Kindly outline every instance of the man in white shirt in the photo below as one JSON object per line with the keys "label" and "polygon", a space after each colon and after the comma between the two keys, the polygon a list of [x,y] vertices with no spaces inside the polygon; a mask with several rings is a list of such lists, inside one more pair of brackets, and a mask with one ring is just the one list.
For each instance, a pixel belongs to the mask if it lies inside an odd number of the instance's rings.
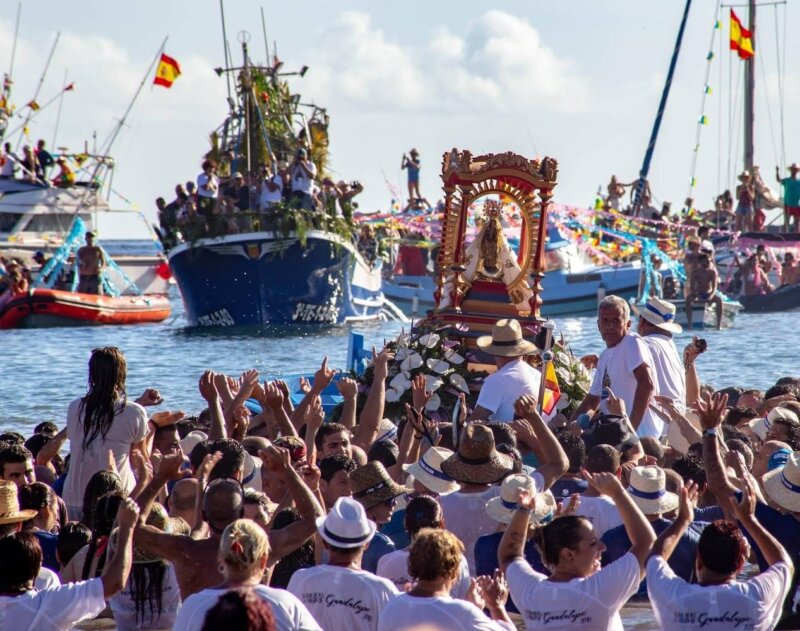
{"label": "man in white shirt", "polygon": [[297,150],[290,172],[291,176],[291,189],[293,199],[299,202],[299,206],[306,210],[313,210],[313,205],[312,190],[314,179],[317,173],[317,168],[313,161],[307,159],[307,151],[301,148]]}
{"label": "man in white shirt", "polygon": [[376,524],[368,519],[365,510],[357,501],[347,497],[340,497],[327,516],[317,520],[318,534],[329,556],[329,563],[295,571],[286,589],[302,601],[322,628],[328,631],[377,631],[379,618],[384,607],[399,592],[389,580],[374,575],[361,569],[361,561],[364,550],[376,532]]}
{"label": "man in white shirt", "polygon": [[656,395],[670,398],[679,410],[683,410],[686,403],[686,377],[683,363],[673,340],[673,334],[682,333],[682,327],[675,322],[676,308],[672,303],[656,297],[650,297],[641,310],[636,310],[639,316],[638,325],[638,332],[648,348],[652,362],[652,367],[656,384]]}
{"label": "man in white shirt", "polygon": [[524,361],[524,356],[536,352],[535,344],[524,339],[519,322],[514,319],[500,319],[493,327],[491,336],[481,336],[477,341],[478,347],[484,352],[494,357],[498,370],[486,378],[481,388],[477,403],[470,420],[487,420],[509,422],[514,421],[514,404],[523,395],[531,395],[538,399],[540,392],[541,374]]}
{"label": "man in white shirt", "polygon": [[664,423],[648,408],[655,390],[655,380],[652,372],[650,355],[646,345],[637,335],[630,333],[630,310],[627,302],[620,297],[611,295],[601,300],[598,311],[598,328],[607,348],[600,355],[590,391],[574,414],[575,417],[590,410],[597,410],[602,400],[608,396],[604,391],[611,390],[615,396],[624,401],[629,418],[639,437],[652,436],[659,439],[664,429]]}

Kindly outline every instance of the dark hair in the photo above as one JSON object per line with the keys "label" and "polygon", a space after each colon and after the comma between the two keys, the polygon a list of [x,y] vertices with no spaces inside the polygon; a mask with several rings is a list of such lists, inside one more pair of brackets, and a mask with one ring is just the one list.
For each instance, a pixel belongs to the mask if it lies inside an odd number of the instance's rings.
{"label": "dark hair", "polygon": [[612,445],[601,444],[593,447],[587,452],[585,466],[590,473],[599,473],[603,472],[612,473],[616,473],[620,466],[620,454]]}
{"label": "dark hair", "polygon": [[766,400],[779,396],[787,394],[792,395],[796,398],[800,396],[800,387],[799,387],[793,383],[786,383],[779,385],[774,385],[765,392],[764,396],[764,400]]}
{"label": "dark hair", "polygon": [[372,444],[367,455],[369,461],[376,461],[380,462],[387,468],[395,465],[399,456],[399,447],[393,442],[389,440],[381,440]]}
{"label": "dark hair", "polygon": [[773,421],[773,426],[780,424],[787,429],[787,436],[785,442],[789,444],[794,452],[800,449],[800,425],[786,418],[778,417]]}
{"label": "dark hair", "polygon": [[21,444],[11,443],[13,444],[6,443],[4,444],[0,443],[0,476],[5,476],[5,464],[25,463],[29,460],[33,461],[33,456],[29,450]]}
{"label": "dark hair", "polygon": [[103,550],[99,556],[96,570],[94,576],[90,577],[91,566],[103,538],[109,537],[113,528],[119,508],[126,496],[123,492],[114,492],[101,497],[97,502],[93,516],[92,529],[92,536],[82,571],[82,580],[96,577],[101,575],[106,559],[107,549]]}
{"label": "dark hair", "polygon": [[209,453],[208,449],[209,441],[200,441],[192,449],[189,455],[189,458],[193,471],[197,471],[201,465],[205,456]]}
{"label": "dark hair", "polygon": [[23,485],[18,490],[18,499],[21,510],[36,510],[37,512],[48,507],[53,507],[55,500],[55,494],[52,488],[41,482],[34,482],[34,483]]}
{"label": "dark hair", "polygon": [[216,604],[207,611],[201,631],[216,631],[221,628],[230,631],[273,631],[277,629],[271,606],[257,594],[254,590],[245,588],[238,588],[226,592],[218,598]]}
{"label": "dark hair", "polygon": [[209,477],[210,480],[221,478],[233,478],[242,471],[245,457],[245,452],[240,442],[230,438],[225,438],[209,442],[206,447],[208,453],[221,452],[222,457],[212,471]]}
{"label": "dark hair", "polygon": [[104,440],[117,411],[117,406],[124,406],[126,399],[125,384],[127,373],[126,361],[122,352],[116,347],[101,347],[93,350],[89,363],[89,373],[87,394],[81,400],[78,417],[82,417],[84,433],[83,446],[85,450],[100,435]]}
{"label": "dark hair", "polygon": [[442,509],[440,504],[434,497],[426,495],[419,495],[410,500],[406,507],[404,519],[404,525],[409,537],[413,539],[416,534],[423,528],[441,528],[444,520]]}
{"label": "dark hair", "polygon": [[42,551],[38,539],[35,534],[29,531],[22,531],[0,538],[0,557],[3,561],[0,573],[0,594],[21,593],[26,592],[38,575],[42,564]]}
{"label": "dark hair", "polygon": [[124,487],[118,474],[107,470],[101,470],[92,475],[87,484],[84,493],[82,514],[81,521],[91,528],[94,520],[94,509],[100,497],[111,493],[120,493],[124,491]]}
{"label": "dark hair", "polygon": [[734,574],[739,571],[746,558],[747,548],[744,537],[736,523],[725,520],[716,520],[705,527],[698,542],[697,552],[704,566],[713,571],[725,574]]}
{"label": "dark hair", "polygon": [[43,434],[48,436],[52,438],[59,432],[57,425],[55,423],[48,421],[43,421],[37,425],[34,429],[34,434]]}
{"label": "dark hair", "polygon": [[[315,566],[315,547],[314,538],[312,537],[295,550],[278,561],[273,570],[270,580],[270,587],[286,589],[292,576],[297,570]],[[278,512],[272,522],[272,530],[278,530],[300,520],[300,516],[296,508],[288,507]]]}
{"label": "dark hair", "polygon": [[698,441],[698,442],[694,443],[689,446],[687,450],[687,454],[702,459],[703,455],[703,446],[702,442]]}
{"label": "dark hair", "polygon": [[789,384],[797,386],[800,386],[800,379],[794,377],[788,376],[780,378],[776,381],[775,385],[780,386]]}
{"label": "dark hair", "polygon": [[654,457],[656,460],[656,464],[660,467],[664,467],[665,453],[662,444],[655,437],[649,436],[640,438],[641,445],[645,454]]}
{"label": "dark hair", "polygon": [[270,502],[268,496],[264,493],[255,489],[249,488],[244,488],[244,505],[260,505],[265,511],[269,512]]}
{"label": "dark hair", "polygon": [[42,447],[50,441],[51,437],[45,434],[35,433],[29,438],[24,443],[25,448],[29,450],[33,458],[37,456]]}
{"label": "dark hair", "polygon": [[754,453],[752,448],[742,440],[737,438],[732,438],[725,441],[726,445],[730,451],[735,451],[741,453],[743,457],[748,470],[752,469],[754,458]]}
{"label": "dark hair", "polygon": [[738,428],[731,425],[722,424],[721,428],[723,440],[737,439],[743,442],[747,445],[752,448],[752,441],[750,437]]}
{"label": "dark hair", "polygon": [[533,539],[540,552],[543,561],[553,567],[557,565],[560,559],[560,553],[563,548],[576,549],[583,536],[582,529],[587,523],[591,529],[591,522],[585,517],[574,515],[568,515],[558,518],[535,530]]}
{"label": "dark hair", "polygon": [[84,524],[80,522],[73,521],[63,525],[59,531],[57,541],[57,550],[59,561],[62,567],[66,566],[78,551],[90,543],[92,534],[90,529]]}
{"label": "dark hair", "polygon": [[334,422],[327,423],[323,423],[315,436],[315,446],[318,451],[321,451],[325,438],[330,435],[341,432],[344,432],[350,435],[348,428],[340,423]]}
{"label": "dark hair", "polygon": [[23,445],[25,441],[24,436],[18,432],[11,431],[0,433],[0,443],[4,443],[13,444]]}
{"label": "dark hair", "polygon": [[703,461],[698,457],[691,455],[684,455],[675,459],[672,463],[671,469],[680,475],[684,483],[690,481],[694,481],[700,486],[705,484],[707,480]]}
{"label": "dark hair", "polygon": [[569,467],[568,471],[571,473],[578,473],[584,466],[586,458],[586,447],[582,438],[569,431],[562,430],[556,434],[556,438],[566,454],[569,461]]}
{"label": "dark hair", "polygon": [[158,560],[145,563],[133,563],[131,570],[129,580],[131,595],[136,611],[136,623],[141,624],[145,619],[145,604],[149,610],[149,622],[151,626],[159,620],[162,612],[163,583],[166,576],[168,567],[166,562],[162,560]]}
{"label": "dark hair", "polygon": [[724,421],[724,423],[733,426],[737,426],[740,422],[753,419],[759,416],[758,412],[754,409],[740,406],[736,406],[728,408]]}
{"label": "dark hair", "polygon": [[715,392],[720,396],[724,395],[728,395],[728,406],[736,406],[740,397],[742,394],[742,389],[738,387],[726,387]]}
{"label": "dark hair", "polygon": [[505,444],[515,448],[517,447],[517,440],[515,431],[510,427],[508,423],[497,421],[485,422],[485,426],[489,428],[492,432],[496,445]]}
{"label": "dark hair", "polygon": [[357,465],[353,459],[342,454],[337,454],[322,459],[319,463],[319,467],[321,475],[321,479],[329,483],[335,474],[340,471],[344,471],[349,474],[357,468]]}
{"label": "dark hair", "polygon": [[518,473],[522,471],[523,462],[522,461],[522,455],[516,447],[507,443],[498,443],[496,447],[497,452],[510,456],[513,461],[513,466],[512,473]]}

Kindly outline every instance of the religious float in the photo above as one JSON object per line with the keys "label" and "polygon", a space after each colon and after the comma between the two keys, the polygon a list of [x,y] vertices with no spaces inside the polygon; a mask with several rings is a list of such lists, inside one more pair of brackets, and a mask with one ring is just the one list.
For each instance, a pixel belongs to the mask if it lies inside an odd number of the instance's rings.
{"label": "religious float", "polygon": [[[380,264],[369,264],[354,245],[352,227],[346,219],[321,212],[306,210],[286,201],[274,204],[267,212],[238,214],[247,223],[232,233],[202,231],[183,235],[185,240],[169,250],[168,258],[183,299],[189,326],[225,326],[283,324],[315,324],[328,325],[386,317]],[[205,157],[227,163],[230,171],[259,176],[268,165],[273,170],[292,161],[298,149],[305,149],[323,179],[328,158],[328,115],[322,107],[300,105],[301,95],[292,95],[284,76],[306,74],[281,72],[282,63],[276,57],[270,65],[253,65],[247,47],[247,34],[240,34],[243,58],[242,67],[218,69],[218,74],[234,77],[235,98],[229,98],[230,114],[212,136],[212,149]]]}

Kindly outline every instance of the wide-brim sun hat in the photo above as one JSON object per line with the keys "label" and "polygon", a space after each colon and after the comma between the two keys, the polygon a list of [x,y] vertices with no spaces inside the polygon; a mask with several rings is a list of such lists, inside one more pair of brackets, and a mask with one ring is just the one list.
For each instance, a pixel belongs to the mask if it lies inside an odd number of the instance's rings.
{"label": "wide-brim sun hat", "polygon": [[330,545],[339,548],[356,548],[367,544],[373,537],[377,529],[377,525],[367,517],[365,509],[360,503],[349,497],[340,497],[326,516],[317,518],[316,523],[317,531],[321,538]]}
{"label": "wide-brim sun hat", "polygon": [[261,472],[262,462],[260,458],[251,455],[246,450],[244,453],[244,460],[242,474],[242,487],[249,488],[258,491],[262,491],[262,483]]}
{"label": "wide-brim sun hat", "polygon": [[495,447],[495,441],[491,429],[482,424],[470,423],[464,428],[459,445],[458,451],[442,462],[441,466],[444,473],[457,482],[480,484],[492,484],[500,481],[514,470],[514,461],[510,456],[498,452]]}
{"label": "wide-brim sun hat", "polygon": [[184,454],[189,455],[197,444],[208,440],[208,436],[206,433],[199,430],[193,430],[180,440],[180,445]]}
{"label": "wide-brim sun hat", "polygon": [[350,478],[352,493],[352,497],[367,509],[371,508],[383,502],[401,495],[405,492],[405,488],[391,479],[383,464],[377,461],[371,461],[350,473]]}
{"label": "wide-brim sun hat", "polygon": [[443,448],[433,446],[422,455],[418,461],[411,464],[403,465],[403,471],[412,476],[417,481],[431,491],[443,495],[459,490],[460,485],[441,470],[442,462],[453,455],[453,451]]}
{"label": "wide-brim sun hat", "polygon": [[674,321],[677,311],[675,305],[652,295],[642,307],[635,305],[632,306],[633,311],[641,318],[659,328],[672,333],[679,334],[683,331],[682,327]]}
{"label": "wide-brim sun hat", "polygon": [[795,513],[800,512],[800,452],[796,451],[789,455],[784,466],[768,472],[763,476],[763,487],[767,494],[773,501],[786,510]]}
{"label": "wide-brim sun hat", "polygon": [[490,499],[486,506],[486,512],[495,521],[506,524],[510,523],[514,513],[518,507],[517,500],[521,489],[535,494],[534,508],[530,516],[531,521],[536,524],[548,521],[554,516],[556,508],[555,498],[549,490],[542,493],[536,493],[535,484],[532,478],[525,474],[513,474],[506,477],[502,483],[500,496]]}
{"label": "wide-brim sun hat", "polygon": [[762,442],[766,440],[768,432],[774,423],[779,419],[783,419],[794,425],[800,424],[800,420],[794,412],[785,408],[777,407],[769,412],[766,416],[758,418],[750,423],[750,428]]}
{"label": "wide-brim sun hat", "polygon": [[481,350],[490,355],[508,357],[516,357],[531,354],[538,351],[534,343],[524,339],[521,327],[518,321],[514,319],[500,319],[492,326],[492,335],[477,337],[476,344]]}
{"label": "wide-brim sun hat", "polygon": [[655,466],[640,466],[631,470],[628,491],[633,501],[645,515],[663,514],[675,510],[679,504],[679,498],[677,494],[666,490],[666,476],[664,470]]}
{"label": "wide-brim sun hat", "polygon": [[382,440],[387,440],[396,441],[398,434],[398,428],[389,418],[382,418],[379,424],[377,436],[374,442],[378,442]]}
{"label": "wide-brim sun hat", "polygon": [[5,525],[15,523],[19,523],[30,520],[36,516],[39,511],[31,509],[20,510],[18,498],[18,486],[13,482],[4,480],[0,480],[0,525]]}

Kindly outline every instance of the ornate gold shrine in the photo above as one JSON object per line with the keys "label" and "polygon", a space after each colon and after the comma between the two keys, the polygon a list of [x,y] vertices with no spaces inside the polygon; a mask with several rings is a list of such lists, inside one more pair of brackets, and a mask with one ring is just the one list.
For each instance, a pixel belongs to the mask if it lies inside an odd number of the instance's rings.
{"label": "ornate gold shrine", "polygon": [[[428,317],[435,325],[466,324],[473,335],[487,333],[498,319],[514,317],[530,329],[538,329],[541,301],[539,297],[543,275],[547,208],[557,181],[558,162],[549,156],[541,160],[529,159],[511,152],[474,156],[468,151],[454,149],[443,156],[442,178],[445,195],[445,208],[438,259],[437,289],[434,295],[435,307]],[[488,199],[484,206],[486,224],[470,245],[465,242],[467,223],[471,204],[488,195],[502,195],[512,199],[520,210],[522,221],[519,246],[516,255],[508,248],[501,223],[502,205]]]}

